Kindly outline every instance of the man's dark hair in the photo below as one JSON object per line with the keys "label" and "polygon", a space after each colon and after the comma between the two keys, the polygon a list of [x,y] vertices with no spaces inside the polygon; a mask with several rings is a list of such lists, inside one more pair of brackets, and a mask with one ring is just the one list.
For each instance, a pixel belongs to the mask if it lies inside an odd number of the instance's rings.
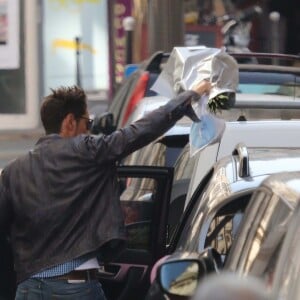
{"label": "man's dark hair", "polygon": [[80,87],[74,86],[69,87],[61,87],[57,89],[51,89],[52,93],[44,98],[40,111],[41,120],[47,134],[55,133],[59,133],[61,129],[62,122],[66,116],[70,113],[74,114],[75,119],[77,120],[85,114],[87,109],[86,96],[85,92]]}

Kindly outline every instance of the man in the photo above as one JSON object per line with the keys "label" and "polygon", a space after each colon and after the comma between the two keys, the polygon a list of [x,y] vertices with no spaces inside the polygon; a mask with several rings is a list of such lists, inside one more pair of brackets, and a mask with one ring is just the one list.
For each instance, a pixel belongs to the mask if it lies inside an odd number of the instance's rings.
{"label": "man", "polygon": [[87,109],[86,96],[83,90],[75,86],[67,88],[63,87],[52,91],[52,94],[46,97],[41,108],[41,119],[46,133],[29,153],[17,159],[4,168],[0,180],[0,228],[4,230],[3,234],[9,232],[13,250],[14,262],[18,285],[16,299],[52,299],[55,295],[55,299],[105,299],[100,283],[96,279],[96,271],[99,267],[97,258],[103,261],[111,261],[123,248],[126,240],[124,224],[117,187],[117,161],[154,140],[168,130],[185,114],[190,114],[192,98],[208,92],[211,87],[209,82],[203,81],[194,87],[192,91],[187,91],[128,127],[118,130],[110,135],[92,136],[88,134],[91,123]]}

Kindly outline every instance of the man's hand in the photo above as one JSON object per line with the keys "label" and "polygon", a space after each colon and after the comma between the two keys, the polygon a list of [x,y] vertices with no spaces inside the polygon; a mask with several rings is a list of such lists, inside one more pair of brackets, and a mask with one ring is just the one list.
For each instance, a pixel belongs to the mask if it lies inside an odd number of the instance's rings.
{"label": "man's hand", "polygon": [[207,94],[209,93],[212,87],[211,83],[207,80],[203,80],[195,84],[192,88],[192,90],[200,95]]}
{"label": "man's hand", "polygon": [[[200,99],[200,96],[204,95],[209,93],[211,89],[211,83],[207,80],[202,80],[194,85],[191,90],[195,92],[199,95],[199,97],[196,101]],[[193,122],[200,122],[200,119],[199,119],[191,105],[191,101],[187,102],[186,105],[186,110],[185,115],[189,117]],[[195,101],[195,98],[194,99]]]}

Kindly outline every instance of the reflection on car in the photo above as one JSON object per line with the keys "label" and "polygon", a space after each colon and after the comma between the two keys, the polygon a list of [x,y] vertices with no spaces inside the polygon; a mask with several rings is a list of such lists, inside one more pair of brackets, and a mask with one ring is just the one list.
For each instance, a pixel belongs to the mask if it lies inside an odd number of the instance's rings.
{"label": "reflection on car", "polygon": [[299,254],[300,248],[299,236],[300,232],[300,206],[299,203],[293,215],[292,219],[288,227],[287,232],[282,242],[282,246],[278,258],[277,263],[274,269],[273,279],[273,283],[271,289],[271,293],[272,299],[277,300],[281,299],[284,300],[295,300],[299,299],[300,295],[300,286],[299,282],[300,266]]}

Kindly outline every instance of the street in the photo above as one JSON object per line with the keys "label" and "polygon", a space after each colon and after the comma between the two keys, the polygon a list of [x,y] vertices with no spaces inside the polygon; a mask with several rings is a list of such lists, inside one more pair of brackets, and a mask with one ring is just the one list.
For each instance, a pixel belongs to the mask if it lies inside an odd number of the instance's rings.
{"label": "street", "polygon": [[9,131],[0,133],[0,170],[11,160],[25,153],[33,147],[37,140],[43,133],[43,129],[35,129],[31,131],[27,130],[23,132],[24,131]]}

